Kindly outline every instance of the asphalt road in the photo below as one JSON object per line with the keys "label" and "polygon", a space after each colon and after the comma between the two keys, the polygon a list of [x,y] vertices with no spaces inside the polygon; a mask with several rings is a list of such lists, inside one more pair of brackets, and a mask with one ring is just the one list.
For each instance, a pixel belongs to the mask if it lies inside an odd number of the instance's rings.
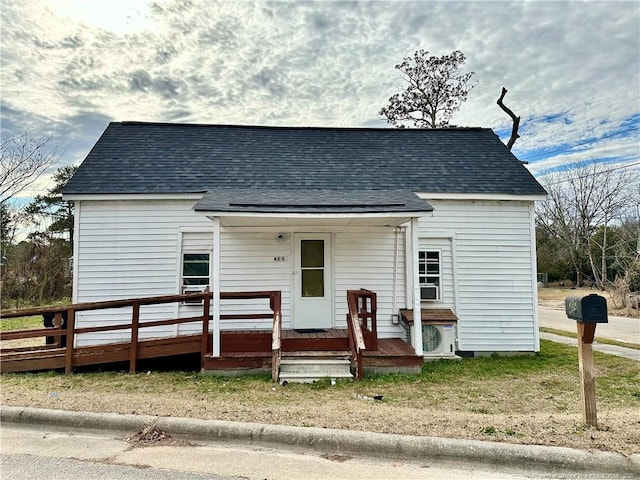
{"label": "asphalt road", "polygon": [[[597,324],[595,335],[597,337],[602,337],[623,342],[640,344],[640,318],[630,318],[626,317],[608,316],[608,323]],[[576,321],[567,318],[564,310],[542,307],[538,307],[540,327],[552,328],[577,333]]]}
{"label": "asphalt road", "polygon": [[[598,342],[597,337],[629,343],[640,344],[640,319],[609,316],[609,323],[596,325],[596,339],[593,344],[593,350],[634,360],[640,362],[640,349],[630,348]],[[538,307],[540,327],[546,327],[569,332],[576,334],[577,330],[576,322],[567,318],[564,311],[558,309]],[[540,332],[540,338],[577,347],[576,338],[545,332]]]}
{"label": "asphalt road", "polygon": [[106,434],[57,431],[48,427],[27,427],[3,424],[0,433],[2,452],[0,459],[1,476],[3,480],[52,479],[86,480],[90,479],[175,480],[261,480],[368,479],[446,479],[511,480],[539,478],[554,478],[562,472],[518,471],[517,465],[508,471],[497,471],[494,466],[468,464],[456,465],[435,464],[430,459],[413,463],[378,459],[361,456],[324,455],[320,452],[250,447],[225,443],[213,443],[198,445],[134,447],[122,439]]}

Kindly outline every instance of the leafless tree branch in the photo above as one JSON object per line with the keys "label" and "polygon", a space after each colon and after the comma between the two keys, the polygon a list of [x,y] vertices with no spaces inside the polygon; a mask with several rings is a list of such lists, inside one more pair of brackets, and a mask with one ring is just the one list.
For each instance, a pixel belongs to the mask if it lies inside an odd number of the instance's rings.
{"label": "leafless tree branch", "polygon": [[512,110],[504,105],[503,100],[507,92],[506,88],[502,86],[502,91],[497,103],[503,111],[507,113],[511,118],[513,122],[511,136],[507,144],[507,149],[511,150],[516,140],[520,137],[518,133],[519,125],[520,121],[520,117],[515,115]]}
{"label": "leafless tree branch", "polygon": [[32,136],[28,133],[23,133],[3,140],[0,145],[0,201],[6,201],[34,183],[45,171],[59,160],[59,155],[56,147],[50,145],[51,137],[44,136],[36,137]]}

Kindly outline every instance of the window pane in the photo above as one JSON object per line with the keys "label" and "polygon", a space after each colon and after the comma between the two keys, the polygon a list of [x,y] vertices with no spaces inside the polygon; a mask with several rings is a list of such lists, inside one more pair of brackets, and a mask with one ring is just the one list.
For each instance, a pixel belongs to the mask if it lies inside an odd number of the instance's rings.
{"label": "window pane", "polygon": [[324,267],[324,240],[301,240],[301,265],[303,268],[316,267]]}
{"label": "window pane", "polygon": [[[437,264],[427,264],[427,268],[426,273],[428,274],[432,274],[436,275],[439,274],[439,264],[435,263]],[[419,273],[423,273],[422,271]]]}
{"label": "window pane", "polygon": [[209,273],[209,263],[184,263],[183,276],[204,276],[208,277]]}
{"label": "window pane", "polygon": [[185,263],[188,262],[201,262],[203,261],[208,263],[209,261],[209,254],[184,254],[183,258]]}
{"label": "window pane", "polygon": [[309,269],[307,270],[302,270],[302,297],[324,297],[324,270],[320,269]]}
{"label": "window pane", "polygon": [[426,252],[427,258],[430,260],[439,260],[439,252],[435,251],[428,251],[430,252]]}
{"label": "window pane", "polygon": [[209,279],[208,277],[206,278],[184,278],[183,281],[183,285],[186,286],[205,286],[209,284]]}

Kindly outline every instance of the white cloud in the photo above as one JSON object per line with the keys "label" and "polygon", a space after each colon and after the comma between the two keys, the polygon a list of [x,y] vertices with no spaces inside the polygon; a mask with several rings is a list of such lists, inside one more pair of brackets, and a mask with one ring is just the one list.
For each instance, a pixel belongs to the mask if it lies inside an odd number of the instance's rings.
{"label": "white cloud", "polygon": [[[503,85],[510,90],[504,102],[522,117],[521,136],[513,151],[525,159],[543,148],[565,147],[602,136],[630,125],[638,127],[640,108],[640,4],[631,2],[213,2],[206,0],[108,3],[108,11],[84,8],[87,2],[75,1],[24,2],[2,1],[3,33],[1,68],[3,134],[27,129],[52,135],[67,149],[66,162],[78,162],[110,120],[182,121],[216,123],[342,126],[380,125],[377,112],[403,82],[393,66],[421,47],[439,56],[458,48],[467,54],[467,68],[476,72],[477,85],[453,122],[459,125],[485,126],[508,132],[511,121],[495,104]],[[638,130],[607,142],[619,157],[638,158]],[[604,155],[604,143],[586,145],[590,155]],[[569,161],[566,150],[546,163]],[[541,163],[537,170],[545,169],[544,156],[531,158]]]}

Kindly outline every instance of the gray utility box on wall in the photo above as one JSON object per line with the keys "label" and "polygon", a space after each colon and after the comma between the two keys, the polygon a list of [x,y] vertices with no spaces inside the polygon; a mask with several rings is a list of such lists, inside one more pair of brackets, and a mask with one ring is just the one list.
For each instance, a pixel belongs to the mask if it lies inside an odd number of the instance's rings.
{"label": "gray utility box on wall", "polygon": [[607,303],[605,298],[596,294],[592,294],[585,296],[573,296],[565,298],[565,308],[567,317],[583,323],[608,323]]}

